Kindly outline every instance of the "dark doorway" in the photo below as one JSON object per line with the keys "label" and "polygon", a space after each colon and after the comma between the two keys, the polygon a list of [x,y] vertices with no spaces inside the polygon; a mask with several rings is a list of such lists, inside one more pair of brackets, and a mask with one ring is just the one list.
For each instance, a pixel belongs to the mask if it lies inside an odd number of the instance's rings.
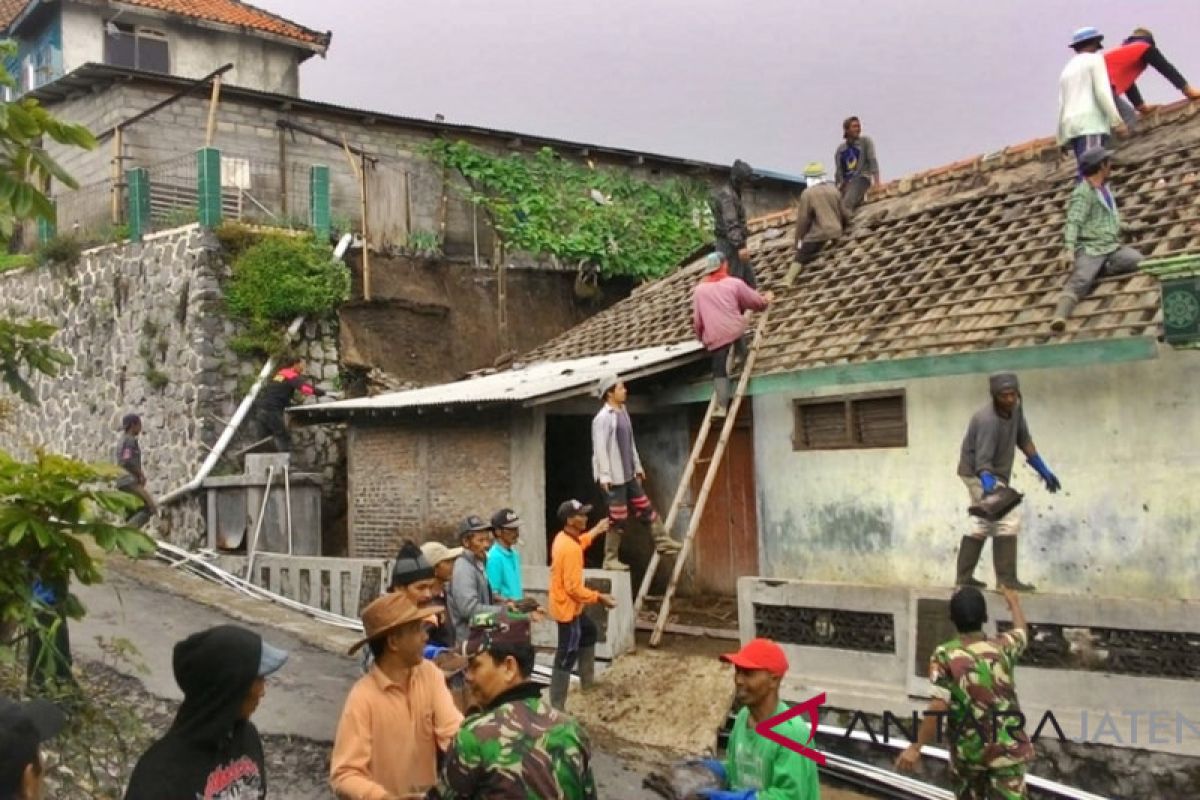
{"label": "dark doorway", "polygon": [[[565,500],[573,498],[595,506],[590,521],[595,524],[606,512],[605,503],[592,473],[591,416],[548,414],[546,418],[545,443],[546,551],[548,564],[554,538],[561,528],[557,515],[558,506]],[[599,568],[603,561],[603,546],[601,540],[585,552],[585,567]]]}
{"label": "dark doorway", "polygon": [[[695,587],[700,591],[734,596],[738,577],[759,574],[757,528],[757,517],[751,403],[743,402],[709,495],[695,539]],[[698,497],[708,465],[708,461],[701,461],[692,475],[692,497]],[[701,455],[702,459],[710,458],[717,442],[720,431],[712,430]],[[694,418],[690,440],[695,441],[701,420]]]}

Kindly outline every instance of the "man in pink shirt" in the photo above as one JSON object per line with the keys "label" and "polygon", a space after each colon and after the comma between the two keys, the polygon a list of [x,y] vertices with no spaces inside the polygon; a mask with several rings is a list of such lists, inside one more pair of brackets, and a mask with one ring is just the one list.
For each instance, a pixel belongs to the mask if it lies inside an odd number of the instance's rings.
{"label": "man in pink shirt", "polygon": [[724,416],[731,400],[731,387],[727,362],[731,348],[736,348],[739,358],[745,359],[745,343],[742,338],[748,328],[744,312],[748,310],[762,311],[774,299],[771,291],[760,294],[741,280],[731,276],[728,271],[728,264],[719,253],[710,253],[706,260],[704,277],[694,290],[693,301],[693,326],[697,337],[711,354],[715,393],[719,403],[714,416]]}

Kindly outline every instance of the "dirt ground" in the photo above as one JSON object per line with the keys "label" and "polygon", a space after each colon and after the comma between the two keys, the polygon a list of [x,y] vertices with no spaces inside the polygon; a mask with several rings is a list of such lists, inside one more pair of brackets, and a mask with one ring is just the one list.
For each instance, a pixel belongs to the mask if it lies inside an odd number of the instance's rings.
{"label": "dirt ground", "polygon": [[573,691],[568,700],[568,711],[578,716],[596,736],[637,748],[648,747],[679,754],[698,754],[714,751],[716,744],[715,733],[723,723],[733,702],[732,668],[711,657],[687,655],[676,652],[641,649],[619,659],[598,678],[596,686],[587,692]]}

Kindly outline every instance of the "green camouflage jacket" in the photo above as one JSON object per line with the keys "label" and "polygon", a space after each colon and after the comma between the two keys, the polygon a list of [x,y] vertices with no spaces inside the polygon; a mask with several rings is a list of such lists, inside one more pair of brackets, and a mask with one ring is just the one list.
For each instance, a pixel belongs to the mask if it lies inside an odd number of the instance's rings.
{"label": "green camouflage jacket", "polygon": [[959,768],[996,769],[1023,764],[1032,759],[1033,749],[1025,731],[1015,727],[1020,709],[1015,690],[1014,673],[1017,660],[1028,644],[1027,631],[1016,629],[992,638],[965,644],[958,638],[942,644],[935,650],[930,662],[931,695],[949,704],[947,723],[952,760]]}
{"label": "green camouflage jacket", "polygon": [[590,763],[590,747],[585,733],[573,718],[552,708],[541,697],[540,687],[526,682],[498,696],[487,709],[466,719],[446,755],[438,787],[429,793],[430,800],[464,800],[471,798],[494,800],[596,800],[597,794]]}

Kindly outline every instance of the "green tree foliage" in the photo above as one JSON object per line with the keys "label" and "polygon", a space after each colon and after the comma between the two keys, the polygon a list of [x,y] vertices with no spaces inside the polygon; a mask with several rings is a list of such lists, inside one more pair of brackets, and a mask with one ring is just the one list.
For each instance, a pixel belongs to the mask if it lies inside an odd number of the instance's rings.
{"label": "green tree foliage", "polygon": [[516,154],[501,156],[491,154],[464,142],[437,141],[426,150],[433,160],[461,172],[470,186],[467,199],[485,209],[508,249],[547,255],[569,265],[591,266],[606,277],[623,276],[649,280],[669,273],[679,261],[708,239],[706,186],[696,181],[669,180],[661,183],[646,182],[617,171],[595,170],[570,162],[546,147],[531,156]]}
{"label": "green tree foliage", "polygon": [[[23,98],[13,102],[0,103],[0,239],[6,241],[11,237],[14,224],[19,219],[39,218],[54,220],[53,205],[40,188],[51,178],[70,188],[77,188],[77,183],[43,148],[46,137],[62,144],[89,149],[96,147],[96,140],[86,127],[57,120],[33,98]],[[15,42],[0,42],[0,60],[16,54]],[[0,64],[0,84],[16,89],[15,79]]]}
{"label": "green tree foliage", "polygon": [[248,321],[289,322],[297,316],[326,316],[349,297],[350,275],[345,266],[333,260],[330,249],[306,237],[268,236],[244,251],[233,264],[233,280],[228,288],[226,301],[229,309],[238,318]]}
{"label": "green tree foliage", "polygon": [[[104,551],[118,550],[134,557],[154,550],[153,541],[143,533],[111,522],[111,514],[120,514],[138,502],[129,495],[106,488],[117,474],[116,467],[88,464],[39,451],[31,462],[24,462],[0,450],[0,661],[12,658],[11,633],[22,628],[47,641],[52,635],[38,619],[38,613],[50,610],[33,592],[35,581],[58,591],[55,614],[77,617],[83,614],[82,605],[67,591],[72,580],[90,584],[100,579],[98,568],[83,543],[89,538]],[[92,148],[96,141],[85,128],[58,121],[31,98],[0,104],[0,242],[9,240],[16,221],[36,217],[53,218],[53,208],[39,187],[51,176],[69,187],[76,184],[43,149],[44,136],[64,144]],[[59,367],[72,363],[70,357],[51,345],[55,327],[36,320],[0,320],[0,380],[26,403],[37,403],[28,378],[31,372],[56,377]],[[0,67],[0,84],[13,86],[13,79]],[[15,53],[12,43],[0,44],[1,55]]]}

